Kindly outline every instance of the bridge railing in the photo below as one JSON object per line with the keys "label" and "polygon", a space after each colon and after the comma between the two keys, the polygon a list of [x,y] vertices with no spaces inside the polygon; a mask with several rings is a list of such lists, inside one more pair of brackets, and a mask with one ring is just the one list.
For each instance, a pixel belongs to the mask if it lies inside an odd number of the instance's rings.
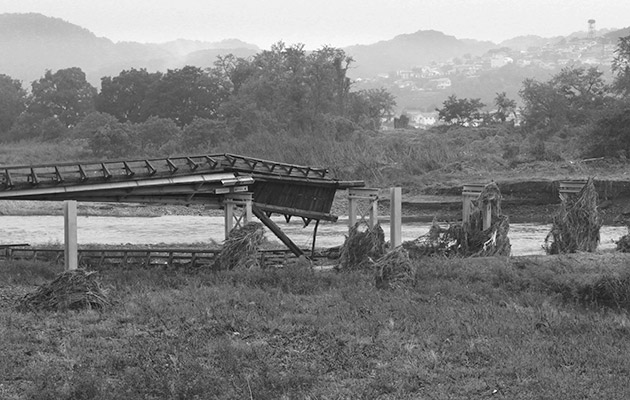
{"label": "bridge railing", "polygon": [[[112,248],[108,249],[78,249],[78,265],[94,268],[107,267],[130,267],[134,266],[149,267],[167,266],[172,267],[196,267],[212,266],[221,249],[173,248],[129,249],[123,248]],[[52,248],[24,247],[12,247],[6,246],[0,248],[0,259],[9,260],[36,260],[50,262],[59,264],[64,262],[64,249]],[[282,264],[295,257],[291,251],[286,249],[263,249],[258,251],[260,265],[273,265]]]}
{"label": "bridge railing", "polygon": [[328,169],[318,168],[269,161],[261,159],[230,154],[215,154],[213,155],[202,155],[160,158],[125,160],[80,162],[40,164],[23,166],[0,166],[0,190],[10,190],[43,185],[73,185],[85,182],[99,182],[182,175],[198,174],[224,170],[254,173],[286,177],[294,177],[314,179],[325,179]]}

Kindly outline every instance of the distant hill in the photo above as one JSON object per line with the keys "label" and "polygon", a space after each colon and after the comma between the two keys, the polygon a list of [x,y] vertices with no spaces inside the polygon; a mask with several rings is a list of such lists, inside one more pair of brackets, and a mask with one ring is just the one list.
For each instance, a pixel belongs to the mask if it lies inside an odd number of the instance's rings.
{"label": "distant hill", "polygon": [[467,39],[461,40],[434,30],[427,30],[414,33],[399,35],[390,40],[384,41],[369,45],[357,45],[344,48],[347,54],[351,55],[355,60],[354,69],[349,73],[354,76],[371,76],[381,73],[405,69],[410,69],[416,66],[428,65],[432,62],[438,62],[461,56],[465,54],[480,55],[498,46],[491,42],[485,42]]}
{"label": "distant hill", "polygon": [[626,27],[626,28],[621,29],[610,32],[605,34],[604,36],[612,42],[617,43],[618,39],[622,37],[625,37],[630,35],[630,27]]}
{"label": "distant hill", "polygon": [[[113,42],[106,38],[98,37],[88,30],[60,19],[34,13],[26,14],[0,14],[0,73],[22,81],[25,88],[43,76],[46,70],[55,70],[72,67],[79,67],[86,73],[88,81],[100,90],[100,79],[105,76],[117,76],[123,69],[144,68],[152,72],[192,65],[203,68],[212,66],[218,55],[233,54],[240,57],[250,57],[261,50],[256,46],[234,38],[216,42],[209,42],[181,39],[164,43]],[[347,54],[353,57],[355,61],[348,73],[351,78],[372,77],[380,73],[386,73],[445,61],[466,55],[477,56],[498,48],[509,47],[516,50],[524,50],[530,47],[539,47],[551,42],[560,42],[564,37],[546,38],[535,36],[522,36],[496,44],[491,42],[457,38],[434,30],[421,30],[414,33],[399,35],[391,39],[368,45],[357,45],[344,48]],[[618,37],[630,35],[629,28],[605,33],[604,38],[615,43]],[[584,35],[583,31],[574,35]]]}
{"label": "distant hill", "polygon": [[500,47],[507,47],[511,49],[519,51],[526,50],[530,48],[542,47],[549,43],[554,43],[560,40],[562,38],[545,38],[540,36],[534,35],[527,35],[523,36],[520,36],[500,42]]}
{"label": "distant hill", "polygon": [[123,42],[115,43],[106,38],[98,37],[88,30],[60,19],[33,13],[27,14],[0,14],[0,74],[5,74],[23,81],[23,86],[28,87],[31,82],[42,77],[46,70],[55,70],[72,67],[79,67],[86,73],[88,81],[99,89],[101,77],[118,75],[123,69],[144,68],[150,71],[165,71],[170,68],[179,68],[193,61],[210,67],[218,55],[231,53],[246,57],[259,51],[257,46],[243,42],[237,39],[228,39],[217,43],[186,40],[180,40],[159,44],[145,44],[133,42]]}

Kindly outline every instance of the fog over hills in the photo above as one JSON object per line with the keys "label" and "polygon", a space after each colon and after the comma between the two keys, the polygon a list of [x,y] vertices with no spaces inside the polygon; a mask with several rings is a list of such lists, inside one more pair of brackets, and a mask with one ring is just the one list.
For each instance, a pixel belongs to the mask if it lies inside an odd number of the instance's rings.
{"label": "fog over hills", "polygon": [[101,77],[118,75],[124,69],[145,68],[151,71],[164,71],[168,69],[179,68],[192,62],[201,67],[212,65],[217,55],[232,53],[245,58],[261,50],[256,46],[236,39],[229,39],[214,43],[188,40],[183,39],[160,44],[129,42],[121,42],[115,43],[106,38],[98,37],[88,30],[57,18],[48,17],[38,14],[29,14],[0,14],[0,74],[5,74],[23,81],[24,86],[29,86],[32,81],[41,78],[47,70],[55,70],[72,67],[79,67],[86,73],[88,81],[99,89]]}
{"label": "fog over hills", "polygon": [[[182,39],[164,43],[114,42],[106,38],[98,37],[88,30],[60,19],[38,14],[0,14],[0,73],[22,81],[27,88],[32,81],[41,78],[47,70],[55,70],[72,67],[79,67],[86,73],[88,81],[99,89],[102,76],[117,76],[123,69],[144,68],[150,71],[161,71],[191,65],[203,68],[212,66],[218,55],[233,54],[240,57],[248,57],[261,50],[255,45],[236,39],[228,39],[218,42],[207,42]],[[491,42],[457,38],[434,30],[421,30],[414,33],[404,34],[369,45],[357,45],[343,48],[355,61],[349,73],[352,78],[374,76],[381,73],[407,69],[466,55],[477,56],[495,48],[510,47],[516,50],[545,44],[562,38],[544,38],[532,35],[516,38],[497,44]]]}
{"label": "fog over hills", "polygon": [[427,30],[409,34],[402,34],[388,40],[369,45],[359,45],[347,47],[344,50],[353,57],[356,63],[352,74],[359,76],[368,76],[401,69],[409,69],[415,66],[426,65],[432,62],[438,62],[466,54],[479,55],[498,46],[491,42],[484,42],[473,40],[461,40],[434,30]]}

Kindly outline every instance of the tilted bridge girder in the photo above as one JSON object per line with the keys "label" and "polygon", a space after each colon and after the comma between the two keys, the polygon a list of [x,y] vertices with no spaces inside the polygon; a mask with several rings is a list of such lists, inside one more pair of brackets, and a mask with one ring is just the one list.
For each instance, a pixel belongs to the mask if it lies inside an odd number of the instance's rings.
{"label": "tilted bridge girder", "polygon": [[172,204],[202,204],[210,208],[224,208],[226,199],[231,195],[252,192],[256,216],[292,250],[297,248],[268,217],[274,214],[284,215],[288,220],[293,216],[301,217],[306,223],[312,220],[336,221],[337,217],[330,213],[336,190],[365,186],[362,181],[341,181],[328,177],[328,169],[275,162],[256,158],[225,153],[217,154],[109,161],[73,162],[18,166],[0,166],[0,200],[71,200],[95,202],[124,202]]}

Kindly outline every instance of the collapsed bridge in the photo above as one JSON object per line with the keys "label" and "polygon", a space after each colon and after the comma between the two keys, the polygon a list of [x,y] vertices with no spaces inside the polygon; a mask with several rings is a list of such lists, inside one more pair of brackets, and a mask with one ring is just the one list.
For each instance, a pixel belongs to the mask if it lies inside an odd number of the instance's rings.
{"label": "collapsed bridge", "polygon": [[[336,221],[337,217],[331,211],[336,191],[365,186],[363,181],[342,181],[329,177],[328,169],[288,164],[225,153],[219,154],[128,160],[56,163],[20,166],[0,166],[0,200],[20,200],[143,203],[186,205],[200,204],[208,208],[225,209],[226,236],[234,225],[251,219],[254,214],[298,257],[304,252],[292,241],[270,217],[274,214],[283,215],[287,221],[292,217],[301,217],[306,227],[311,221],[330,221]],[[242,210],[239,218],[235,213],[236,208]]]}

